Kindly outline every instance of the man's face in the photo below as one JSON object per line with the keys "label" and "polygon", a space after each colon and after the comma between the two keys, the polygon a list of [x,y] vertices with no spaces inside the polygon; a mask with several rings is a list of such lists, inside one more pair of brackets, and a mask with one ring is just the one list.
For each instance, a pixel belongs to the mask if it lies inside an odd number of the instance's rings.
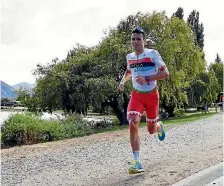
{"label": "man's face", "polygon": [[133,33],[131,36],[131,40],[132,46],[135,51],[142,51],[144,48],[144,43],[143,34],[139,33]]}

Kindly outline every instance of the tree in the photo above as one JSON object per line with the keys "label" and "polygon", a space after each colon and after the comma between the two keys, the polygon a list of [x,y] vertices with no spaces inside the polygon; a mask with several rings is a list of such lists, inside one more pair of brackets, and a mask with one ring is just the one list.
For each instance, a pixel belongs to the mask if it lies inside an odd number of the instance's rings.
{"label": "tree", "polygon": [[1,98],[1,104],[6,102],[10,102],[12,101],[8,98]]}
{"label": "tree", "polygon": [[218,91],[221,92],[223,91],[223,67],[224,69],[223,63],[221,59],[217,53],[217,56],[215,60],[215,63],[210,64],[209,69],[209,70],[214,72],[217,79],[218,79],[219,89]]}
{"label": "tree", "polygon": [[[205,71],[205,62],[202,58],[203,53],[199,49],[195,44],[190,29],[184,21],[173,17],[170,20],[165,17],[160,21],[165,24],[161,24],[159,29],[157,28],[156,36],[154,38],[155,47],[160,53],[162,57],[166,63],[170,74],[169,79],[161,81],[159,83],[161,106],[166,109],[170,116],[174,116],[173,112],[175,107],[183,107],[183,105],[187,103],[188,100],[186,91],[190,84],[194,79],[198,73]],[[158,15],[154,17],[154,18],[158,19]],[[153,29],[153,24],[149,26]]]}
{"label": "tree", "polygon": [[0,106],[3,106],[10,107],[14,106],[14,104],[13,100],[11,100],[8,98],[1,98],[1,102]]}
{"label": "tree", "polygon": [[148,13],[144,14],[140,13],[128,16],[125,20],[121,20],[117,27],[109,30],[99,44],[91,48],[80,45],[76,45],[68,54],[66,59],[60,61],[56,59],[46,66],[39,65],[34,72],[37,76],[37,85],[32,95],[35,100],[34,102],[41,111],[47,111],[51,112],[58,109],[62,109],[66,112],[86,113],[89,107],[98,112],[102,111],[107,106],[111,107],[113,111],[117,116],[121,124],[127,124],[127,120],[126,116],[127,106],[131,89],[131,82],[128,82],[124,93],[117,92],[117,87],[126,69],[127,62],[125,56],[131,51],[130,42],[131,30],[135,27],[140,25],[145,29],[148,42],[148,46],[152,46],[159,51],[167,65],[170,72],[170,78],[163,81],[159,81],[159,85],[161,102],[161,106],[167,110],[172,117],[174,108],[181,106],[188,101],[187,94],[187,89],[198,74],[205,71],[205,63],[202,59],[203,52],[200,51],[199,47],[195,45],[193,36],[192,36],[190,27],[182,20],[175,17],[168,18],[164,12],[160,13],[154,13],[152,15]]}
{"label": "tree", "polygon": [[211,103],[216,100],[217,96],[219,92],[219,86],[218,81],[213,71],[209,71],[207,72],[203,72],[199,74],[191,84],[187,91],[188,93],[189,102],[188,102],[190,107],[195,107],[199,105],[200,105],[201,102],[204,101],[207,103]]}
{"label": "tree", "polygon": [[20,103],[24,106],[27,107],[28,111],[32,112],[36,112],[36,113],[40,111],[40,106],[38,104],[38,97],[34,95],[34,90],[20,89],[16,92],[18,93],[18,97],[17,100],[21,102]]}
{"label": "tree", "polygon": [[216,60],[215,58],[215,63],[221,63],[222,61],[218,53],[217,52]]}
{"label": "tree", "polygon": [[195,10],[193,10],[190,14],[187,20],[187,21],[191,28],[195,36],[195,42],[201,49],[202,50],[203,50],[204,44],[204,27],[202,23],[199,23],[199,12]]}
{"label": "tree", "polygon": [[182,7],[179,7],[176,12],[171,16],[176,17],[183,20],[184,15],[184,11]]}

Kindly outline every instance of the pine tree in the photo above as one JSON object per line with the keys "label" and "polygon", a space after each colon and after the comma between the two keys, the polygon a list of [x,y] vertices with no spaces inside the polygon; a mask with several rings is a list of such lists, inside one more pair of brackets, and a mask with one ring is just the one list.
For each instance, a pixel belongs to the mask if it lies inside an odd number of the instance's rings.
{"label": "pine tree", "polygon": [[202,23],[199,23],[199,12],[195,10],[193,10],[189,16],[187,21],[195,35],[195,42],[201,49],[202,50],[203,50],[204,44],[204,27]]}
{"label": "pine tree", "polygon": [[217,52],[216,60],[215,58],[215,63],[221,63],[222,60],[221,59],[218,53]]}
{"label": "pine tree", "polygon": [[184,15],[184,11],[182,7],[179,7],[176,12],[171,16],[174,17],[178,17],[178,18],[183,20]]}

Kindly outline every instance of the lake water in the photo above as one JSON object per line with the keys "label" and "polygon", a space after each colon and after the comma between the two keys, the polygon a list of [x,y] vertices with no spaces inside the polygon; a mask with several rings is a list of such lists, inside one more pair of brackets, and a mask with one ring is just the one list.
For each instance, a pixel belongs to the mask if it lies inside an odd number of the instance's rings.
{"label": "lake water", "polygon": [[[91,116],[93,117],[88,116],[83,119],[89,122],[93,121],[95,123],[99,122],[104,121],[106,120],[107,122],[112,123],[113,119],[114,118],[106,117],[106,118],[102,116]],[[10,115],[18,113],[19,112],[13,111],[15,112],[1,111],[0,114],[0,127],[2,124]],[[60,119],[64,117],[60,114],[58,113],[54,114],[44,113],[43,114],[41,117],[41,119],[47,119],[45,120],[52,119],[58,119],[58,116]]]}

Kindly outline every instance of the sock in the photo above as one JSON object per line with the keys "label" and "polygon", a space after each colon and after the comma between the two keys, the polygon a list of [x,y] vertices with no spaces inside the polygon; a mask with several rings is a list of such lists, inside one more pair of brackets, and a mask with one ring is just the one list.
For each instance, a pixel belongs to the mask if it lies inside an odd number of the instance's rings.
{"label": "sock", "polygon": [[159,132],[161,131],[161,124],[160,120],[158,123],[157,121],[157,126],[156,126],[157,128],[159,124],[159,128],[160,130],[156,131]]}
{"label": "sock", "polygon": [[140,162],[139,151],[135,151],[133,152],[134,160],[136,160]]}

